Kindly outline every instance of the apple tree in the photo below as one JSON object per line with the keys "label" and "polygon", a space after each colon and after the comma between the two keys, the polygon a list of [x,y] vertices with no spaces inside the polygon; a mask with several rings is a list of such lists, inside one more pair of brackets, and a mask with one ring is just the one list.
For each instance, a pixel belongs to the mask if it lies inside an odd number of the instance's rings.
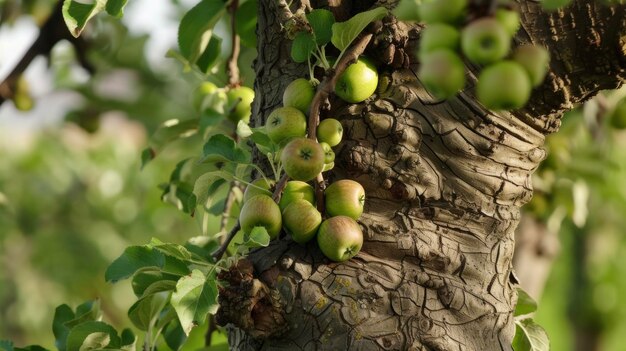
{"label": "apple tree", "polygon": [[[197,118],[162,125],[141,157],[145,164],[158,155],[158,150],[173,139],[195,135],[203,142],[197,154],[180,162],[162,196],[190,215],[222,214],[220,231],[193,238],[183,245],[154,240],[146,245],[128,247],[106,272],[106,281],[131,280],[138,300],[128,313],[137,328],[146,332],[144,348],[153,348],[162,334],[170,348],[178,349],[195,326],[210,320],[209,333],[219,325],[226,329],[231,350],[547,350],[546,334],[526,314],[533,311],[533,302],[519,287],[511,265],[515,247],[514,232],[520,220],[520,208],[533,197],[531,176],[546,157],[545,136],[558,131],[564,113],[603,90],[618,88],[626,78],[626,6],[618,1],[489,1],[485,0],[377,1],[238,1],[202,0],[180,20],[178,50],[169,52],[188,73],[203,76]],[[55,336],[63,348],[132,348],[137,340],[128,329],[119,334],[92,316],[90,306],[57,309]],[[75,38],[98,11],[120,16],[126,1],[112,0],[87,3],[65,0],[62,15]],[[219,60],[221,41],[216,26],[222,20],[230,24],[226,85],[218,86],[210,73]],[[242,44],[256,47],[254,92],[244,87],[237,62]],[[17,79],[7,85],[16,93]]]}

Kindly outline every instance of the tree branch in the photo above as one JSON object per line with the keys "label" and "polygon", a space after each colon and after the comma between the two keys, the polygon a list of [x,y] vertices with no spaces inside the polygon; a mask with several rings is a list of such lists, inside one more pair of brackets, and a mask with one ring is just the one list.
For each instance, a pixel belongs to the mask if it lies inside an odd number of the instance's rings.
{"label": "tree branch", "polygon": [[0,84],[0,106],[7,100],[13,98],[17,81],[35,58],[40,55],[48,55],[56,43],[64,39],[69,41],[76,49],[78,58],[82,66],[90,72],[94,70],[86,60],[84,52],[87,46],[84,39],[72,37],[64,22],[62,14],[62,1],[59,1],[55,7],[52,13],[40,29],[38,36],[31,46],[9,74]]}

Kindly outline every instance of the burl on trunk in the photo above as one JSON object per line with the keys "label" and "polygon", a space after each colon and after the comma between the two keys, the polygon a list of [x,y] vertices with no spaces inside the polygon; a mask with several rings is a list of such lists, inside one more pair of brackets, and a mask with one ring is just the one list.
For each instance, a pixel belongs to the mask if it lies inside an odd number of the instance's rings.
{"label": "burl on trunk", "polygon": [[[488,111],[475,100],[474,89],[476,67],[471,67],[467,89],[447,101],[436,101],[426,92],[416,74],[419,63],[411,54],[418,39],[421,26],[400,24],[390,17],[368,28],[375,36],[365,54],[377,61],[381,77],[378,92],[363,104],[349,105],[332,100],[330,110],[322,114],[339,119],[345,128],[344,140],[337,150],[336,166],[330,177],[355,179],[365,187],[367,196],[365,212],[360,221],[366,241],[360,254],[346,263],[333,263],[323,257],[314,243],[304,247],[285,238],[274,241],[222,275],[231,285],[222,291],[218,321],[229,326],[232,350],[510,350],[515,328],[512,314],[516,302],[515,285],[511,264],[514,246],[514,231],[520,219],[520,209],[532,196],[531,175],[545,156],[544,136],[558,129],[562,113],[603,89],[617,88],[626,78],[626,5],[607,7],[591,1],[578,1],[567,9],[552,13],[543,13],[537,1],[518,1],[523,23],[515,44],[532,43],[547,46],[553,58],[547,79],[524,109],[511,112]],[[275,0],[259,1],[258,47],[259,55],[255,65],[256,75],[255,123],[260,126],[270,112],[280,105],[283,88],[293,79],[306,76],[307,68],[292,62],[289,55],[290,43],[284,36],[276,15]],[[330,8],[342,17],[377,5],[392,6],[392,1],[366,1],[313,1],[311,6]]]}

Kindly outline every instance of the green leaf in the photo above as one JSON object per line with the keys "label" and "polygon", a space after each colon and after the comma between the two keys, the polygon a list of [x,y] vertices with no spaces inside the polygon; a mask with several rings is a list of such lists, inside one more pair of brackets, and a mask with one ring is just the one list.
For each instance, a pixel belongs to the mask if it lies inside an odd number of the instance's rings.
{"label": "green leaf", "polygon": [[265,132],[255,127],[255,129],[250,137],[254,142],[261,153],[265,155],[269,153],[274,153],[278,151],[276,144],[272,142]]}
{"label": "green leaf", "polygon": [[154,248],[160,251],[165,254],[176,258],[183,261],[188,261],[192,259],[192,255],[184,246],[173,243],[165,243],[156,238],[152,238],[149,246]]}
{"label": "green leaf", "polygon": [[236,12],[235,16],[236,22],[235,21],[236,32],[240,37],[241,43],[245,46],[251,48],[256,48],[257,38],[256,32],[257,20],[257,11],[258,5],[257,0],[249,0],[240,5]]}
{"label": "green leaf", "polygon": [[205,50],[204,51],[197,61],[196,64],[201,71],[206,74],[217,63],[220,56],[221,51],[222,39],[214,34],[210,39]]}
{"label": "green leaf", "polygon": [[161,197],[162,201],[173,204],[175,206],[180,210],[186,213],[193,215],[195,211],[197,200],[193,192],[193,187],[189,184],[185,182],[171,182],[173,183],[167,184],[163,187],[164,191]]}
{"label": "green leaf", "polygon": [[125,249],[124,253],[109,265],[105,273],[105,280],[108,282],[116,282],[120,280],[128,278],[134,274],[139,269],[147,267],[152,267],[163,268],[165,265],[165,256],[157,250],[146,246],[131,246]]}
{"label": "green leaf", "polygon": [[243,245],[249,248],[264,247],[268,246],[270,241],[270,237],[265,227],[254,227],[249,234],[244,234],[244,238]]}
{"label": "green leaf", "polygon": [[13,342],[12,342],[8,340],[0,340],[0,351],[13,351]]}
{"label": "green leaf", "polygon": [[137,336],[129,329],[127,328],[122,331],[121,336],[121,344],[120,348],[125,351],[135,351],[136,349]]}
{"label": "green leaf", "polygon": [[521,288],[517,288],[518,298],[517,304],[515,309],[514,316],[525,315],[537,311],[537,304],[535,300],[531,297]]}
{"label": "green leaf", "polygon": [[524,319],[520,321],[516,321],[516,333],[513,342],[513,349],[516,351],[550,351],[550,346],[549,339],[544,329],[531,319]]}
{"label": "green leaf", "polygon": [[205,206],[207,205],[207,201],[221,188],[225,186],[229,183],[234,179],[233,175],[227,172],[223,171],[214,171],[206,173],[198,178],[195,183],[193,191],[197,199],[197,203],[200,205]]}
{"label": "green leaf", "polygon": [[129,308],[128,313],[129,318],[134,325],[139,329],[143,331],[148,331],[156,322],[161,311],[168,302],[169,294],[167,293],[157,293],[142,298],[137,301]]}
{"label": "green leaf", "polygon": [[105,9],[108,14],[115,17],[119,17],[123,16],[123,9],[127,2],[127,0],[107,0]]}
{"label": "green leaf", "polygon": [[165,328],[163,332],[163,337],[166,343],[169,348],[175,351],[180,350],[187,338],[187,336],[184,331],[178,319],[175,319],[168,324]]}
{"label": "green leaf", "polygon": [[291,56],[294,61],[299,63],[306,62],[309,58],[316,47],[316,45],[312,34],[307,32],[300,32],[296,34],[296,35],[292,43],[291,52]]}
{"label": "green leaf", "polygon": [[187,12],[182,19],[178,31],[178,42],[181,54],[188,60],[190,64],[194,64],[207,47],[211,38],[213,28],[224,13],[225,7],[225,2],[218,0],[203,0]]}
{"label": "green leaf", "polygon": [[200,270],[194,270],[191,275],[183,277],[178,281],[176,290],[172,295],[171,300],[171,304],[175,309],[182,327],[187,336],[193,327],[202,323],[206,317],[208,313],[215,312],[217,307],[217,287],[215,279],[208,279]]}
{"label": "green leaf", "polygon": [[59,351],[65,351],[66,347],[66,340],[69,333],[69,328],[65,326],[65,323],[75,318],[75,315],[72,309],[68,305],[65,304],[58,306],[55,310],[52,327],[55,338],[55,345]]}
{"label": "green leaf", "polygon": [[239,137],[243,138],[247,138],[253,134],[252,130],[247,122],[240,120],[237,125],[236,129],[236,133]]}
{"label": "green leaf", "polygon": [[240,148],[233,139],[230,138],[223,134],[215,134],[205,144],[203,148],[203,156],[200,162],[221,162],[250,163],[250,158],[246,151]]}
{"label": "green leaf", "polygon": [[152,160],[156,157],[156,151],[150,147],[149,147],[145,149],[144,149],[141,154],[141,169],[142,169]]}
{"label": "green leaf", "polygon": [[143,297],[161,291],[173,291],[179,276],[166,273],[156,268],[151,267],[138,270],[133,276],[131,284],[134,292],[137,297]]}
{"label": "green leaf", "polygon": [[308,21],[312,28],[315,35],[315,40],[318,46],[324,45],[331,41],[332,33],[332,27],[335,22],[335,19],[333,15],[330,11],[323,9],[317,9],[312,11],[306,15]]}
{"label": "green leaf", "polygon": [[350,45],[367,26],[372,22],[381,19],[387,15],[388,11],[382,7],[377,7],[377,8],[364,12],[358,14],[346,21],[333,24],[332,27],[332,36],[331,41],[335,47],[342,51],[346,50]]}
{"label": "green leaf", "polygon": [[92,300],[83,303],[76,308],[76,312],[74,318],[64,323],[64,326],[71,329],[80,324],[90,321],[95,321],[101,317],[100,304],[100,300]]}
{"label": "green leaf", "polygon": [[67,351],[77,351],[96,350],[106,348],[119,348],[121,344],[121,341],[114,328],[104,322],[94,321],[89,321],[72,328],[67,339]]}
{"label": "green leaf", "polygon": [[186,138],[196,134],[199,127],[198,119],[192,119],[183,121],[176,119],[172,119],[162,123],[149,140],[149,147],[142,152],[142,169],[146,163],[156,157],[157,154],[166,146],[171,142],[182,138]]}
{"label": "green leaf", "polygon": [[104,9],[107,1],[105,0],[97,0],[90,3],[81,2],[74,0],[64,0],[62,11],[63,17],[66,25],[74,37],[78,37],[83,30],[86,24],[91,18]]}

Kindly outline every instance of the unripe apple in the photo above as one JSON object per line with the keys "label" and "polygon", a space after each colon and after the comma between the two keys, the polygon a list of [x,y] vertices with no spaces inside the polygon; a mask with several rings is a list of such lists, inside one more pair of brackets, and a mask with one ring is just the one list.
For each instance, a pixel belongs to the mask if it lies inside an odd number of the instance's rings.
{"label": "unripe apple", "polygon": [[360,251],[363,244],[363,234],[359,225],[354,219],[344,216],[335,216],[324,221],[320,226],[317,235],[317,241],[321,251],[328,258],[334,261],[339,262],[347,261],[356,255]]}
{"label": "unripe apple", "polygon": [[477,85],[477,95],[480,102],[490,109],[497,110],[509,110],[523,107],[529,99],[531,91],[531,84],[528,75],[521,65],[512,61],[502,61],[485,68],[480,74]]}
{"label": "unripe apple", "polygon": [[419,48],[420,55],[426,54],[441,49],[448,49],[455,52],[459,46],[460,40],[460,33],[456,28],[450,25],[442,23],[435,23],[427,26],[421,33]]}
{"label": "unripe apple", "polygon": [[518,11],[501,8],[496,10],[495,15],[496,20],[506,29],[510,36],[514,36],[518,31],[520,27],[520,16]]}
{"label": "unripe apple", "polygon": [[287,233],[291,235],[292,239],[297,243],[304,244],[310,240],[315,236],[322,221],[322,217],[319,211],[309,202],[303,199],[299,199],[289,204],[285,209],[282,214],[283,225]]}
{"label": "unripe apple", "polygon": [[335,162],[329,162],[331,163],[324,164],[324,166],[322,170],[322,172],[326,172],[333,169],[335,164],[333,163]]}
{"label": "unripe apple", "polygon": [[315,200],[314,188],[306,182],[298,181],[288,181],[283,191],[279,204],[281,211],[284,211],[287,206],[291,203],[297,200],[301,199],[309,202],[313,205]]}
{"label": "unripe apple", "polygon": [[396,18],[401,21],[418,21],[419,17],[417,11],[417,9],[421,1],[422,0],[400,0],[397,6],[393,9],[393,13]]}
{"label": "unripe apple", "polygon": [[306,182],[316,177],[322,170],[324,166],[324,152],[320,144],[313,140],[301,137],[292,140],[285,146],[282,152],[281,159],[286,174],[292,179]]}
{"label": "unripe apple", "polygon": [[445,49],[441,49],[422,56],[419,71],[419,78],[432,95],[440,99],[445,99],[453,96],[465,86],[465,66],[460,58],[456,54],[449,50]]}
{"label": "unripe apple", "polygon": [[361,184],[355,181],[347,179],[342,179],[331,184],[325,191],[325,208],[329,216],[348,216],[355,220],[359,218],[363,211],[365,200],[365,191]]}
{"label": "unripe apple", "polygon": [[272,192],[269,190],[274,186],[274,182],[265,178],[260,178],[251,182],[252,185],[247,186],[244,192],[243,201],[244,203],[254,196],[264,194],[262,195],[272,196]]}
{"label": "unripe apple", "polygon": [[232,88],[226,93],[227,97],[227,106],[232,107],[227,117],[229,120],[236,124],[241,120],[248,123],[251,113],[251,104],[254,98],[254,91],[250,88],[243,86]]}
{"label": "unripe apple", "polygon": [[424,0],[418,8],[418,13],[419,17],[422,21],[430,24],[433,23],[440,23],[440,22],[453,24],[456,23],[464,17],[467,6],[467,0]]}
{"label": "unripe apple", "polygon": [[626,98],[622,98],[616,105],[612,112],[610,116],[610,123],[614,128],[619,129],[626,129]]}
{"label": "unripe apple", "polygon": [[296,108],[305,114],[308,113],[309,108],[315,94],[315,89],[309,80],[302,78],[298,78],[291,82],[286,88],[283,94],[283,106]]}
{"label": "unripe apple", "polygon": [[264,227],[267,231],[271,239],[276,238],[278,235],[282,227],[282,217],[279,207],[270,196],[264,195],[256,195],[243,204],[239,217],[241,227],[244,233],[250,233],[254,227]]}
{"label": "unripe apple", "polygon": [[461,45],[464,55],[471,61],[477,64],[487,64],[495,62],[505,57],[509,53],[511,42],[511,36],[500,22],[494,18],[485,17],[474,21],[464,28],[461,34]]}
{"label": "unripe apple", "polygon": [[343,133],[343,128],[341,124],[338,120],[332,118],[328,118],[321,121],[317,128],[317,138],[320,142],[324,142],[332,147],[337,145],[341,142]]}
{"label": "unripe apple", "polygon": [[343,100],[350,103],[358,103],[363,101],[370,97],[376,90],[378,82],[378,73],[375,66],[366,58],[359,58],[356,62],[348,66],[344,72],[338,77],[335,87],[335,94]]}
{"label": "unripe apple", "polygon": [[542,83],[548,71],[550,58],[548,51],[544,47],[533,45],[525,45],[517,48],[513,55],[513,59],[525,69],[529,76],[532,86],[535,87]]}
{"label": "unripe apple", "polygon": [[269,115],[265,125],[266,132],[269,138],[275,143],[281,145],[296,137],[302,137],[306,135],[306,125],[307,123],[305,115],[299,110],[293,107],[281,107],[276,109]]}
{"label": "unripe apple", "polygon": [[321,142],[320,145],[321,145],[324,152],[324,163],[327,164],[333,162],[335,158],[335,155],[332,149],[329,144],[325,143],[326,142]]}

